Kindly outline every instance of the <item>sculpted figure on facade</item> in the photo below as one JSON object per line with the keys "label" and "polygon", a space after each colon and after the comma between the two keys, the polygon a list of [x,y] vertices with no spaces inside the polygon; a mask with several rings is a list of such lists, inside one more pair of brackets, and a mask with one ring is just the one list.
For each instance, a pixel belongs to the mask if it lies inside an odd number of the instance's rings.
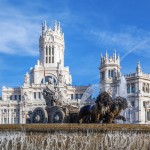
{"label": "sculpted figure on facade", "polygon": [[27,92],[24,92],[22,101],[26,102],[29,101],[28,95]]}
{"label": "sculpted figure on facade", "polygon": [[28,72],[27,72],[24,77],[24,84],[29,85],[30,83],[30,77]]}
{"label": "sculpted figure on facade", "polygon": [[60,82],[62,85],[63,82],[63,78],[62,71],[59,72],[59,78],[58,76],[59,80],[59,84]]}

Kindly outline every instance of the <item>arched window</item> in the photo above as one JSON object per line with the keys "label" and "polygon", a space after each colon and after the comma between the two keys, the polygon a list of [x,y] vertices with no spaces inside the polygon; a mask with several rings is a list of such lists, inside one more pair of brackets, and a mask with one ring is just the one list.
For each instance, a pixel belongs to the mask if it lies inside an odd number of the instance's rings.
{"label": "arched window", "polygon": [[146,84],[146,92],[149,93],[149,84]]}
{"label": "arched window", "polygon": [[114,75],[114,70],[111,70],[111,76],[113,79]]}
{"label": "arched window", "polygon": [[150,108],[147,112],[147,120],[150,121]]}
{"label": "arched window", "polygon": [[46,63],[48,63],[48,46],[46,46]]}
{"label": "arched window", "polygon": [[130,93],[130,84],[127,84],[127,93]]}
{"label": "arched window", "polygon": [[141,88],[143,88],[143,92],[145,92],[145,83],[143,83],[143,87]]}
{"label": "arched window", "polygon": [[57,84],[57,80],[56,77],[52,76],[44,76],[46,77],[42,79],[41,83],[48,83],[49,81],[49,79],[51,79],[53,83],[53,84]]}
{"label": "arched window", "polygon": [[135,83],[132,83],[131,86],[131,92],[134,93],[135,93]]}

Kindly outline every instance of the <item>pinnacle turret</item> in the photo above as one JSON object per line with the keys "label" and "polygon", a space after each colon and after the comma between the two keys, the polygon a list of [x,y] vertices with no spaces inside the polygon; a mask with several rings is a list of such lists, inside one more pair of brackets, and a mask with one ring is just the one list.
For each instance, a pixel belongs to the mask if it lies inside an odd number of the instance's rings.
{"label": "pinnacle turret", "polygon": [[46,21],[44,21],[42,25],[42,34],[44,34],[47,29]]}
{"label": "pinnacle turret", "polygon": [[101,59],[100,57],[101,63],[101,65],[108,64],[112,64],[110,63],[115,64],[116,64],[120,65],[120,58],[119,53],[117,57],[116,51],[112,54],[114,55],[109,57],[107,50],[104,57],[103,56],[101,53]]}
{"label": "pinnacle turret", "polygon": [[142,72],[142,70],[141,65],[139,60],[138,63],[136,70],[136,72],[139,76]]}

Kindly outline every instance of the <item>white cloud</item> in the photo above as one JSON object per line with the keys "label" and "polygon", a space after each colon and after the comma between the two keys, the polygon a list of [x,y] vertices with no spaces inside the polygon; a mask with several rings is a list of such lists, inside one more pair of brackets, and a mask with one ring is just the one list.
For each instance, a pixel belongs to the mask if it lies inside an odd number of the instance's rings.
{"label": "white cloud", "polygon": [[132,53],[132,52],[137,54],[141,56],[141,55],[145,57],[150,57],[150,32],[145,30],[139,29],[135,27],[122,27],[121,31],[120,32],[118,31],[119,29],[116,31],[103,31],[99,30],[99,31],[92,30],[90,33],[96,37],[93,39],[97,39],[96,42],[101,45],[104,45],[107,49],[107,47],[116,48],[118,52],[119,51],[125,52],[123,58],[127,56],[128,54]]}
{"label": "white cloud", "polygon": [[39,50],[34,48],[38,47],[38,37],[37,39],[39,32],[39,28],[36,24],[28,22],[22,21],[16,21],[14,22],[8,21],[6,22],[0,22],[0,27],[1,25],[0,32],[1,33],[0,40],[0,52],[11,54],[24,55],[37,55]]}
{"label": "white cloud", "polygon": [[[12,54],[19,55],[26,55],[37,56],[39,52],[39,38],[41,30],[41,27],[42,21],[48,18],[51,24],[50,20],[54,21],[52,20],[59,18],[64,18],[67,20],[66,21],[71,19],[67,19],[70,18],[67,8],[63,11],[63,13],[61,9],[59,13],[55,12],[51,12],[53,11],[51,10],[55,8],[50,8],[44,5],[39,1],[36,2],[32,1],[29,3],[25,3],[24,5],[13,7],[12,3],[11,5],[7,0],[1,0],[3,1],[0,7],[0,20],[1,18],[0,25],[0,53]],[[45,13],[39,12],[39,9],[42,9]]]}

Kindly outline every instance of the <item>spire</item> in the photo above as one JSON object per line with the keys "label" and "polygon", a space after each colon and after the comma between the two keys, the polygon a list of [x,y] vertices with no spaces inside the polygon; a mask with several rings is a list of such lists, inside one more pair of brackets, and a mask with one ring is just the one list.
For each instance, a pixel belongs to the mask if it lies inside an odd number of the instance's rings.
{"label": "spire", "polygon": [[103,56],[102,53],[101,53],[100,57],[102,60]]}
{"label": "spire", "polygon": [[120,62],[120,54],[118,52],[118,59]]}
{"label": "spire", "polygon": [[47,29],[46,21],[44,21],[42,25],[42,34],[44,34]]}
{"label": "spire", "polygon": [[140,60],[139,62],[138,60],[138,64],[137,68],[141,68]]}
{"label": "spire", "polygon": [[101,52],[100,58],[100,62],[102,65],[103,61],[103,56]]}
{"label": "spire", "polygon": [[116,61],[116,51],[115,49],[113,56],[115,61]]}
{"label": "spire", "polygon": [[54,31],[58,30],[57,29],[57,21],[55,19],[54,24]]}
{"label": "spire", "polygon": [[138,63],[136,70],[136,71],[139,76],[141,72],[142,74],[142,70],[141,65],[139,60]]}
{"label": "spire", "polygon": [[57,30],[60,31],[61,31],[60,26],[60,22],[58,22],[57,26]]}
{"label": "spire", "polygon": [[105,58],[108,59],[109,55],[108,57],[107,49],[106,51]]}

